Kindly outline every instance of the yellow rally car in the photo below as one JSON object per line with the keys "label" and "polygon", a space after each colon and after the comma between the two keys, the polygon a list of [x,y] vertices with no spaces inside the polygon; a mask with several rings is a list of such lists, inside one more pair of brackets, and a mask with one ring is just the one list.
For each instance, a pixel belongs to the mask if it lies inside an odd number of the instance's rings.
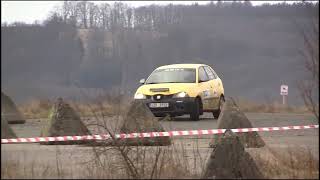
{"label": "yellow rally car", "polygon": [[224,88],[221,80],[214,70],[210,66],[203,64],[173,64],[159,67],[153,71],[147,80],[143,79],[139,80],[142,85],[137,89],[133,99],[140,101],[144,101],[154,115],[159,117],[169,115],[173,117],[186,114],[190,114],[190,118],[193,120],[199,120],[199,116],[203,114],[203,112],[212,112],[215,119],[218,118],[223,104],[225,100],[224,97]]}

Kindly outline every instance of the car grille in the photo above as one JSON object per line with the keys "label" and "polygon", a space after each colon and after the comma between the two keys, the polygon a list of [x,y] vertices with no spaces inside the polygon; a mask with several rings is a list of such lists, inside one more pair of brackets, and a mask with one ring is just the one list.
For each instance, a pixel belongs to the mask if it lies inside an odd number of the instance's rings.
{"label": "car grille", "polygon": [[154,95],[150,96],[152,95],[147,95],[146,98],[149,99],[156,101],[167,100],[165,99],[170,99],[174,96],[173,95],[169,95],[155,94],[157,95]]}

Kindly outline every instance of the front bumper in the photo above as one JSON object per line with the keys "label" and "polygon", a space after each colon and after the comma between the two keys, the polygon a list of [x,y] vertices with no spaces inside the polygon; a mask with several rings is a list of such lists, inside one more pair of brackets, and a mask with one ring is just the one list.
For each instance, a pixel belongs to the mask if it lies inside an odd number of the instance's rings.
{"label": "front bumper", "polygon": [[[176,116],[180,116],[185,114],[189,114],[193,111],[192,110],[194,107],[195,98],[191,97],[187,97],[185,98],[170,98],[158,100],[147,99],[141,100],[134,100],[137,101],[143,101],[153,114],[158,117],[162,117],[168,115],[172,116],[172,117]],[[152,103],[169,103],[169,107],[163,107],[151,108],[150,105]]]}

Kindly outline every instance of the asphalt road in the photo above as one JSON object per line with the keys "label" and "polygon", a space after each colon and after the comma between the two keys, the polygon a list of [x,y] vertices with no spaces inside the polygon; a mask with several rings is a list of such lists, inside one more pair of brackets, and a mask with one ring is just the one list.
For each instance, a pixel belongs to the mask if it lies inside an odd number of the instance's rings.
{"label": "asphalt road", "polygon": [[[319,124],[312,115],[308,114],[297,114],[275,113],[244,113],[250,121],[254,127],[260,127],[281,126],[300,125]],[[209,129],[213,129],[217,128],[217,120],[213,118],[210,113],[205,113],[201,116],[200,121],[191,121],[188,116],[177,117],[170,121],[159,121],[162,125],[167,131],[172,130],[186,130]],[[39,136],[41,128],[41,126],[45,123],[45,119],[28,119],[25,124],[11,124],[11,126],[15,132],[19,137],[30,137]],[[108,123],[112,124],[112,126],[119,126],[122,122],[117,122],[116,117],[108,117],[103,119]],[[294,132],[294,134],[299,134],[300,132],[307,133],[312,131],[298,130],[294,130],[290,131],[286,131],[289,133]],[[84,123],[88,124],[94,121],[93,119],[83,118]],[[274,132],[273,133],[267,132],[272,136],[278,134]],[[285,132],[281,132],[281,134],[288,134]],[[115,125],[115,122],[119,124]],[[90,130],[94,131],[93,129]]]}
{"label": "asphalt road", "polygon": [[[307,129],[305,130],[294,130],[282,131],[262,132],[258,132],[269,146],[303,146],[311,148],[317,158],[319,157],[318,153],[319,147],[319,129]],[[280,126],[303,125],[319,124],[311,115],[305,114],[296,114],[274,113],[246,113],[246,115],[254,127],[267,127]],[[188,130],[209,129],[213,129],[217,128],[217,120],[212,118],[211,113],[204,113],[204,114],[199,121],[191,121],[188,116],[184,116],[175,118],[171,121],[160,121],[160,122],[166,131],[173,130]],[[32,119],[27,121],[25,124],[16,124],[10,125],[18,136],[19,137],[35,137],[39,136],[41,128],[44,122],[43,120]],[[198,136],[191,136],[175,137],[176,141],[180,139],[192,139],[197,138],[201,147],[208,147],[208,143],[212,136],[207,135],[199,138]],[[112,118],[105,118],[106,123],[118,128],[121,123],[114,117]],[[98,134],[106,131],[101,130],[97,130],[96,126],[89,126],[89,128],[92,132]],[[96,120],[84,118],[83,120],[87,125]]]}
{"label": "asphalt road", "polygon": [[[308,129],[304,130],[294,130],[282,131],[262,132],[258,132],[269,145],[276,146],[291,146],[296,145],[309,147],[316,152],[319,148],[319,129]],[[296,114],[274,113],[246,113],[246,115],[254,127],[267,127],[280,126],[303,125],[319,124],[310,114]],[[175,130],[188,130],[209,129],[213,129],[217,128],[217,120],[212,118],[211,113],[204,113],[204,114],[199,121],[191,121],[188,116],[177,117],[170,121],[159,121],[166,131]],[[12,124],[11,126],[18,137],[36,137],[40,135],[41,127],[45,121],[38,119],[27,120],[26,124]],[[190,139],[197,138],[204,143],[200,143],[202,147],[207,147],[211,136],[207,135],[200,137],[197,136],[191,136],[175,137],[175,139]],[[114,117],[112,118],[105,118],[108,124],[112,124],[114,127],[118,127],[122,123]],[[94,133],[103,133],[103,130],[99,131],[95,126],[89,126],[89,129]],[[85,118],[84,121],[87,125],[96,120],[89,120]]]}
{"label": "asphalt road", "polygon": [[[90,155],[92,151],[91,147],[87,147],[74,145],[56,146],[45,146],[35,143],[31,144],[2,144],[1,148],[2,164],[7,160],[20,159],[24,159],[25,162],[31,163],[35,161],[48,162],[56,161],[58,155],[60,154],[60,159],[68,159],[68,161],[63,161],[64,167],[75,168],[80,168],[81,163],[90,159]],[[307,129],[303,130],[291,130],[285,131],[259,132],[259,134],[266,143],[267,146],[277,148],[294,147],[298,146],[308,148],[316,159],[319,159],[319,129]],[[254,127],[265,127],[282,126],[319,124],[312,116],[307,114],[255,113],[246,113],[246,115]],[[175,137],[172,143],[176,146],[182,145],[187,152],[186,157],[192,162],[194,161],[193,156],[196,148],[199,153],[198,159],[196,161],[204,165],[206,159],[210,154],[212,150],[208,145],[212,137],[209,134],[200,138],[196,136]],[[217,128],[217,120],[212,118],[212,114],[206,113],[201,117],[200,121],[193,121],[189,120],[188,116],[182,117],[178,117],[170,121],[159,121],[166,130],[186,130],[209,129],[213,129]],[[43,120],[32,119],[27,121],[25,124],[15,124],[11,126],[18,137],[35,137],[39,136]],[[105,121],[121,124],[115,117],[111,118],[105,118]],[[86,124],[90,124],[94,120],[85,118],[83,120]],[[94,133],[99,133],[99,131],[95,131]],[[95,130],[88,128],[92,131]]]}

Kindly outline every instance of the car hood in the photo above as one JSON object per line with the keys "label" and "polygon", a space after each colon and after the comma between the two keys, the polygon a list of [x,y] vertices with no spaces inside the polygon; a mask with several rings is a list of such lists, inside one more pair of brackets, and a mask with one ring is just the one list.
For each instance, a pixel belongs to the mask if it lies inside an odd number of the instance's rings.
{"label": "car hood", "polygon": [[189,95],[192,94],[191,90],[197,85],[193,83],[163,83],[161,84],[151,84],[143,85],[138,88],[136,93],[141,93],[147,95],[152,95],[159,94],[168,95],[175,94],[181,92],[185,92],[189,94]]}

